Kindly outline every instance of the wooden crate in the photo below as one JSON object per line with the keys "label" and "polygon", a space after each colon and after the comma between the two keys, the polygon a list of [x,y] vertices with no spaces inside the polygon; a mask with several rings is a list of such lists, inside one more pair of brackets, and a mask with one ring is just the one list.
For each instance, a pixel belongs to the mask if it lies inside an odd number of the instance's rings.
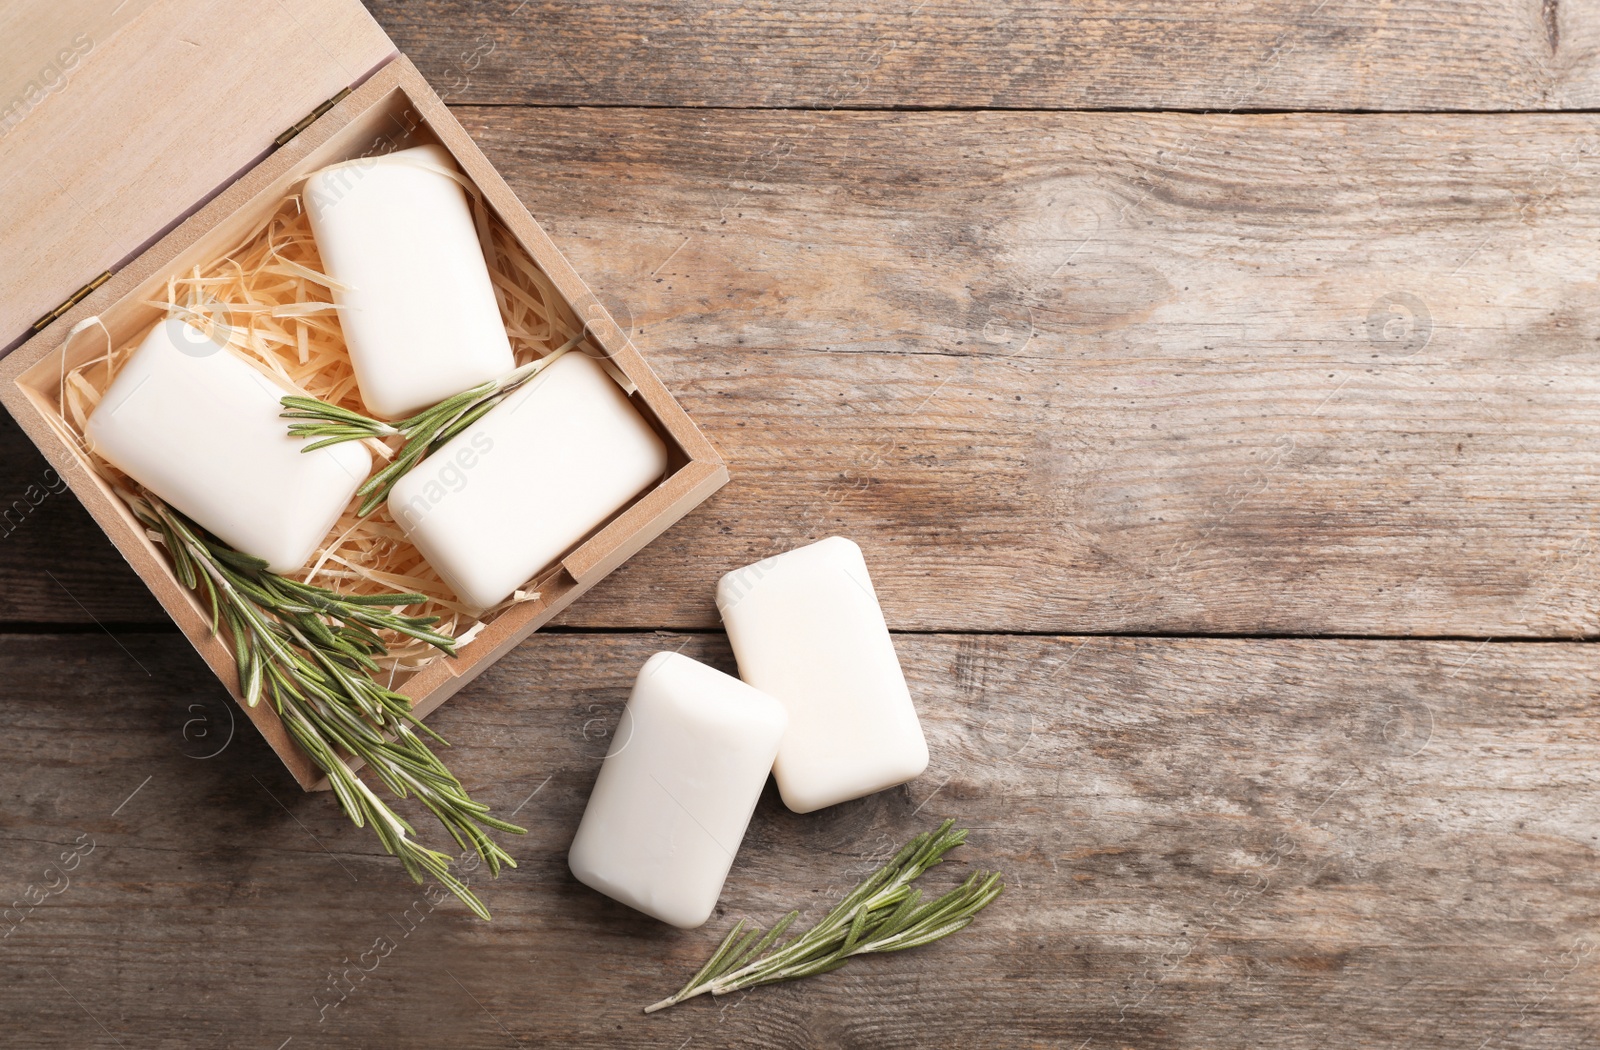
{"label": "wooden crate", "polygon": [[[159,231],[165,211],[194,212],[110,275],[88,285],[34,325],[36,332],[0,362],[0,399],[51,462],[220,679],[242,704],[231,648],[213,635],[197,597],[178,583],[166,557],[60,426],[59,383],[64,372],[105,352],[107,334],[120,347],[157,322],[162,311],[149,304],[171,275],[210,262],[278,208],[299,178],[330,163],[427,142],[442,143],[480,193],[482,201],[545,273],[590,333],[590,340],[636,386],[631,400],[669,446],[669,469],[661,483],[605,522],[527,586],[539,595],[498,615],[452,660],[439,660],[395,684],[424,716],[728,481],[723,461],[408,59],[398,55],[355,0],[316,4],[304,0],[243,15],[217,3],[151,3],[142,18],[216,17],[226,32],[262,34],[282,20],[285,39],[303,39],[309,23],[321,52],[276,65],[268,54],[212,55],[196,81],[216,88],[239,81],[240,70],[211,67],[242,62],[266,78],[245,90],[239,130],[225,123],[211,142],[125,141],[115,129],[148,135],[163,122],[140,106],[183,74],[152,63],[150,92],[127,81],[139,34],[162,26],[119,26],[106,68],[92,71],[94,40],[79,58],[90,89],[115,87],[93,124],[121,144],[120,167],[89,175],[94,192],[140,213],[104,223],[77,222],[66,245],[45,243],[38,214],[12,215],[4,243],[9,254],[42,256],[37,284],[59,283],[72,263],[109,257]],[[376,56],[377,65],[288,129],[247,123],[281,103],[281,92],[320,95],[328,82],[330,58],[337,74]],[[290,739],[268,702],[244,710],[304,789],[326,788],[320,772]],[[68,215],[72,193],[53,194],[39,182],[48,175],[27,163],[26,140],[0,142],[0,175],[21,170],[41,201]],[[40,292],[33,279],[12,272],[0,281],[0,341],[6,340]],[[268,153],[217,192],[205,176],[245,149],[256,140],[272,144]],[[197,210],[163,190],[160,171],[179,165],[173,186],[186,193],[202,185],[211,199]],[[94,163],[92,136],[69,151],[69,163]],[[192,135],[207,126],[188,110],[170,119]],[[26,123],[50,115],[28,113],[16,130],[46,137],[51,126]],[[100,325],[78,326],[92,316]]]}

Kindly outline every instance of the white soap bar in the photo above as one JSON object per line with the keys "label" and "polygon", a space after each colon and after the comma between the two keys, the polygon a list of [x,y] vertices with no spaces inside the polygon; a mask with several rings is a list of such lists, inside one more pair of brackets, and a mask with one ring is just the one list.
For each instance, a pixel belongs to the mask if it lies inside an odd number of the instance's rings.
{"label": "white soap bar", "polygon": [[569,866],[579,881],[635,909],[683,929],[699,927],[710,917],[771,767],[788,718],[777,700],[720,671],[678,654],[662,652],[651,657],[641,669],[569,852]]}
{"label": "white soap bar", "polygon": [[464,603],[479,611],[499,603],[662,476],[668,463],[665,444],[598,363],[580,352],[568,352],[401,478],[388,497],[388,509],[409,538]]}
{"label": "white soap bar", "polygon": [[238,551],[266,560],[272,572],[289,573],[306,563],[372,469],[371,455],[360,443],[345,443],[304,454],[305,440],[289,436],[279,401],[288,392],[250,364],[180,320],[169,319],[156,326],[125,364],[86,423],[89,448]]}
{"label": "white soap bar", "polygon": [[390,419],[409,416],[443,399],[513,370],[514,359],[463,187],[448,174],[457,170],[447,150],[433,144],[320,169],[307,180],[305,197],[314,236],[328,275],[343,285],[333,293],[363,402],[373,414]]}
{"label": "white soap bar", "polygon": [[848,539],[833,537],[730,572],[720,580],[716,599],[744,681],[784,702],[791,722],[773,769],[785,804],[794,812],[809,812],[906,782],[922,773],[929,761],[926,743],[860,548]]}

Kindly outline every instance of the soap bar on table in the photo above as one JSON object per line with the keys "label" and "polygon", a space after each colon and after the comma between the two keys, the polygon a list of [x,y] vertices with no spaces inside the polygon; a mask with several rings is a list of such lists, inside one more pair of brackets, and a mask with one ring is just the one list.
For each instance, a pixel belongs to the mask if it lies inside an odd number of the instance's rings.
{"label": "soap bar on table", "polygon": [[371,413],[387,419],[407,417],[445,398],[512,371],[514,360],[464,189],[449,173],[458,171],[446,149],[431,145],[341,163],[318,171],[308,178],[304,193],[313,232],[327,275],[339,283],[333,294],[363,402]]}
{"label": "soap bar on table", "polygon": [[288,573],[305,564],[371,471],[371,455],[360,443],[345,443],[304,454],[305,442],[288,434],[279,400],[289,392],[243,359],[183,321],[168,318],[153,329],[122,368],[86,424],[89,448],[235,549],[266,561],[273,572]]}
{"label": "soap bar on table", "polygon": [[662,476],[668,464],[665,444],[600,365],[582,353],[569,351],[402,477],[392,490],[387,505],[397,523],[461,600],[478,611],[499,603]]}
{"label": "soap bar on table", "polygon": [[845,538],[832,537],[728,573],[718,583],[717,602],[744,681],[784,702],[791,722],[773,769],[784,801],[792,811],[806,813],[903,783],[918,776],[929,763],[926,743],[859,546]]}
{"label": "soap bar on table", "polygon": [[654,654],[641,669],[569,852],[569,866],[579,881],[635,909],[683,929],[699,927],[711,916],[770,769],[787,721],[782,704],[748,685],[686,656],[666,652]]}

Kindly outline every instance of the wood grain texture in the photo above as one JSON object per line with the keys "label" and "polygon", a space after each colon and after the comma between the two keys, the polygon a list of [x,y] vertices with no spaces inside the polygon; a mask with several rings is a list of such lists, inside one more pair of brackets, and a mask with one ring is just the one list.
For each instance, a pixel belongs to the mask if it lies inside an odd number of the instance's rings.
{"label": "wood grain texture", "polygon": [[[249,728],[208,760],[227,737],[222,694],[179,638],[157,635],[0,638],[8,731],[0,740],[0,905],[62,878],[49,868],[76,840],[95,848],[0,945],[0,1016],[33,1047],[352,1046],[863,1047],[948,1046],[1560,1048],[1592,1045],[1600,995],[1594,802],[1600,666],[1586,645],[917,636],[896,639],[930,740],[932,766],[912,785],[808,816],[788,814],[768,787],[713,922],[701,931],[674,931],[605,900],[572,880],[563,857],[635,671],[650,652],[673,648],[731,670],[724,640],[712,635],[537,634],[435,717],[455,745],[450,760],[476,794],[528,825],[517,871],[481,889],[496,918],[486,927],[452,902],[435,908],[325,796],[302,796]],[[932,948],[862,962],[838,974],[646,1018],[637,1011],[682,981],[738,915],[770,920],[795,903],[814,915],[892,845],[947,815],[974,829],[970,842],[928,880],[944,886],[977,865],[1003,868],[1011,889],[966,933]],[[361,957],[384,935],[394,939],[388,955]]]}
{"label": "wood grain texture", "polygon": [[1246,4],[1209,0],[1158,0],[1154,2],[1006,0],[979,5],[942,0],[893,7],[828,0],[788,3],[769,0],[732,6],[695,2],[565,4],[511,0],[370,0],[367,6],[451,103],[839,108],[926,107],[1201,109],[1519,110],[1593,107],[1600,96],[1600,8],[1593,0],[1257,0]]}
{"label": "wood grain texture", "polygon": [[[1600,290],[1592,247],[1600,227],[1599,143],[1591,116],[1144,116],[1061,114],[834,114],[466,109],[463,121],[729,460],[734,482],[573,608],[568,624],[612,627],[713,627],[716,576],[756,558],[839,531],[863,543],[892,625],[907,629],[1589,637],[1597,633],[1594,564],[1600,433],[1591,425],[1600,388]],[[160,621],[152,605],[76,509],[48,503],[0,543],[0,611],[12,622]],[[0,430],[0,497],[9,504],[44,468],[9,425]]]}
{"label": "wood grain texture", "polygon": [[863,541],[895,625],[922,629],[1231,631],[1564,635],[1594,633],[1593,541],[1600,447],[1584,425],[1600,392],[1600,294],[1588,250],[1600,221],[1593,121],[1580,117],[1191,116],[952,114],[653,114],[524,112],[515,124],[488,110],[466,123],[598,288],[611,290],[641,345],[728,457],[736,478],[729,490],[572,613],[572,623],[610,624],[674,591],[689,601],[650,623],[711,625],[709,580],[726,568],[836,530]]}

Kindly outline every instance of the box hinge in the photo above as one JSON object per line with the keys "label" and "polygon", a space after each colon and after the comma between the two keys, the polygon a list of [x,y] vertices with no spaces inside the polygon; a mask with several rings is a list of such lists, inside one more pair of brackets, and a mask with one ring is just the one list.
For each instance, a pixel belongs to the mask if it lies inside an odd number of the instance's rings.
{"label": "box hinge", "polygon": [[333,97],[319,105],[308,115],[274,139],[274,148],[281,147],[297,136],[351,93],[351,88],[346,87]]}
{"label": "box hinge", "polygon": [[38,333],[62,316],[110,279],[113,275],[112,271],[106,271],[78,290],[56,308],[33,323],[30,330],[34,333]]}

